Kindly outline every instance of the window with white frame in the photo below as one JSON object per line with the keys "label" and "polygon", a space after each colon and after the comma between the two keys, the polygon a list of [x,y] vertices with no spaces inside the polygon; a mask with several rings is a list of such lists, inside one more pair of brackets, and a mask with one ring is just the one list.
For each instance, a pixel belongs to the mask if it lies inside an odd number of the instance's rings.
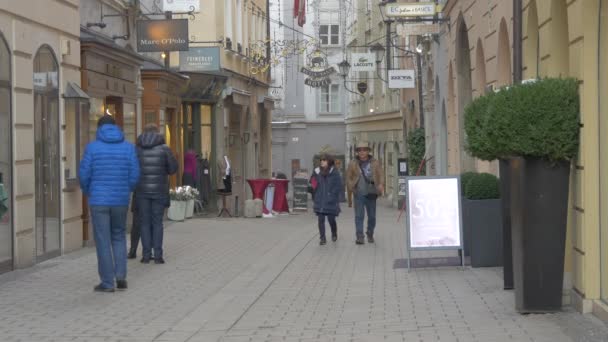
{"label": "window with white frame", "polygon": [[339,45],[340,41],[339,37],[340,31],[339,25],[320,25],[319,32],[320,40],[322,45]]}
{"label": "window with white frame", "polygon": [[319,102],[320,108],[320,112],[325,113],[335,113],[340,112],[340,86],[337,84],[329,84],[331,85],[324,86],[320,88],[320,97]]}

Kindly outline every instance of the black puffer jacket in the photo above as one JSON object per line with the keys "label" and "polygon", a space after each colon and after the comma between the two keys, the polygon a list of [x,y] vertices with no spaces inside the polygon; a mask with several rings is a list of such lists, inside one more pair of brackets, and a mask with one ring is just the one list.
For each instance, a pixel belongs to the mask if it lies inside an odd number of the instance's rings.
{"label": "black puffer jacket", "polygon": [[170,149],[165,143],[164,137],[157,133],[144,133],[137,139],[137,149],[140,166],[140,179],[136,191],[137,197],[158,199],[167,198],[169,189],[169,183],[168,176],[176,173],[178,168],[178,164],[176,159]]}

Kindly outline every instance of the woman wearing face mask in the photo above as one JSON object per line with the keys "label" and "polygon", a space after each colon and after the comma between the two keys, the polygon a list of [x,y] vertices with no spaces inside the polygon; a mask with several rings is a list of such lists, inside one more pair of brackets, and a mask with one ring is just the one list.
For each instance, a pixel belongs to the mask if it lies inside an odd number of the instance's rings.
{"label": "woman wearing face mask", "polygon": [[324,246],[327,242],[325,232],[325,219],[326,217],[330,225],[332,234],[332,241],[337,241],[337,227],[336,218],[340,212],[340,193],[343,192],[343,183],[340,175],[338,171],[335,167],[335,159],[329,155],[323,155],[320,159],[320,167],[316,168],[313,175],[316,179],[317,183],[314,199],[314,210],[318,217],[318,224],[320,236],[320,244]]}

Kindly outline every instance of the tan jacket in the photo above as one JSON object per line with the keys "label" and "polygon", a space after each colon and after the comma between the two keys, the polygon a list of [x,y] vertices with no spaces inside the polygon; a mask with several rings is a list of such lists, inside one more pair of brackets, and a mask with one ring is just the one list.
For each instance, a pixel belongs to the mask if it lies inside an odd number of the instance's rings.
{"label": "tan jacket", "polygon": [[[354,193],[356,192],[356,187],[360,177],[361,177],[361,171],[359,165],[359,159],[357,158],[350,162],[346,174],[346,183],[348,191]],[[379,161],[375,159],[370,156],[371,160],[372,175],[373,181],[377,189],[381,186],[384,188],[385,183],[384,174],[382,167]]]}

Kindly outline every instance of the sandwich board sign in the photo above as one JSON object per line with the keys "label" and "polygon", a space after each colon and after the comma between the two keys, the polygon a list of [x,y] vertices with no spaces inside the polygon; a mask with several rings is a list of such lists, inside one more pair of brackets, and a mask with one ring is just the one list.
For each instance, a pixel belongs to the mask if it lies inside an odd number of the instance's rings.
{"label": "sandwich board sign", "polygon": [[[460,177],[456,176],[440,177],[442,176],[432,177],[407,177],[407,218],[406,222],[408,258],[408,269],[411,269],[411,252],[419,250],[463,250],[463,243],[460,186]],[[462,265],[464,268],[464,251],[462,251]]]}

